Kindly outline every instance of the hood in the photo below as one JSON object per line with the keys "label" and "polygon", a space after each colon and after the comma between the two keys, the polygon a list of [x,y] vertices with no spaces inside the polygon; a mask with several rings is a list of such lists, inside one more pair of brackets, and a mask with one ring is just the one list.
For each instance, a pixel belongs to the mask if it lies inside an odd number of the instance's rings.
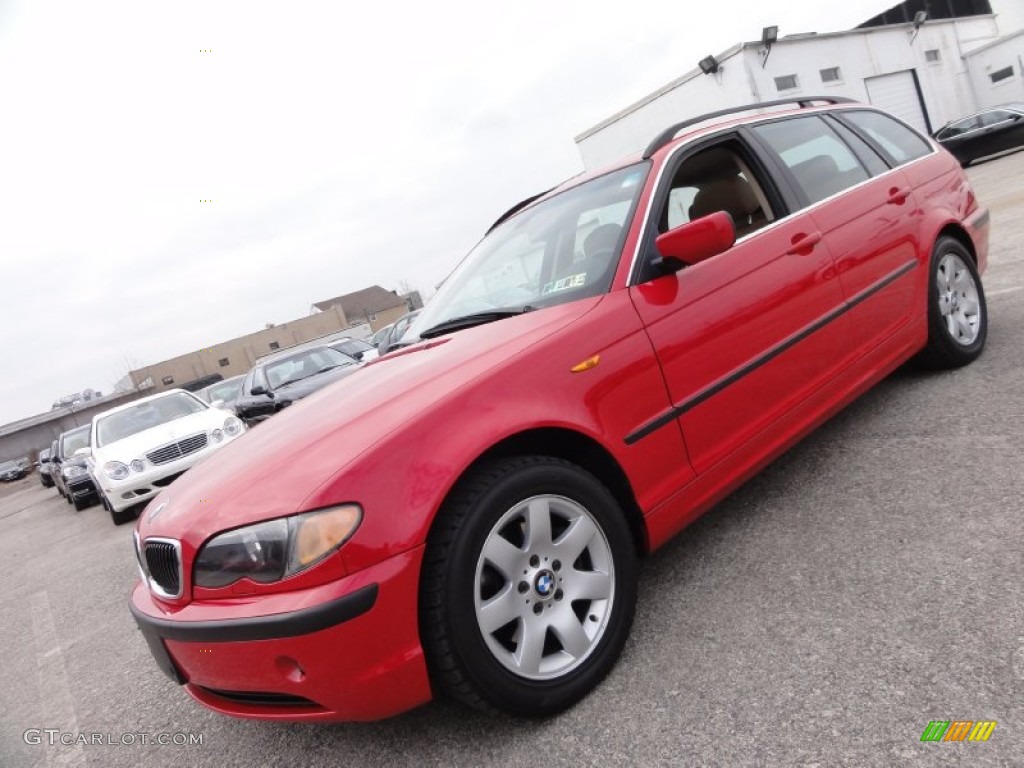
{"label": "hood", "polygon": [[225,420],[233,414],[220,409],[210,408],[167,422],[92,450],[97,463],[113,460],[127,463],[160,446],[200,432],[207,432],[222,426]]}
{"label": "hood", "polygon": [[[379,441],[496,366],[513,364],[518,354],[571,324],[600,301],[597,297],[504,319],[419,343],[374,360],[340,381],[334,382],[249,431],[188,472],[154,500],[138,520],[142,537],[160,535],[187,540],[196,547],[211,535],[225,529],[296,513],[310,494]],[[155,518],[149,512],[165,502]]]}
{"label": "hood", "polygon": [[291,401],[299,400],[328,385],[333,382],[351,375],[359,370],[359,365],[350,365],[334,368],[280,387],[274,390],[275,399],[283,399]]}

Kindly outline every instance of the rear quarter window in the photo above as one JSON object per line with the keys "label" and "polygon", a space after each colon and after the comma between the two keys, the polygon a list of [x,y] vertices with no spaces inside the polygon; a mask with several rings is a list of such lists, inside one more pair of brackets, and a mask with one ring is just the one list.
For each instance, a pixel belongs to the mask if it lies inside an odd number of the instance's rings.
{"label": "rear quarter window", "polygon": [[929,143],[909,128],[890,116],[878,112],[851,110],[841,112],[842,118],[848,121],[878,145],[894,164],[902,165],[930,154],[932,149]]}

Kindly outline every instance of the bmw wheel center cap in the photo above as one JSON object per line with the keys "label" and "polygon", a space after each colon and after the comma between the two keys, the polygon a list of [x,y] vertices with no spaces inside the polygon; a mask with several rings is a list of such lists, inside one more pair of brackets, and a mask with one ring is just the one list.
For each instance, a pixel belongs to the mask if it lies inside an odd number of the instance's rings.
{"label": "bmw wheel center cap", "polygon": [[538,596],[543,599],[551,598],[555,591],[555,581],[553,573],[549,570],[544,569],[538,573],[534,581],[534,589]]}

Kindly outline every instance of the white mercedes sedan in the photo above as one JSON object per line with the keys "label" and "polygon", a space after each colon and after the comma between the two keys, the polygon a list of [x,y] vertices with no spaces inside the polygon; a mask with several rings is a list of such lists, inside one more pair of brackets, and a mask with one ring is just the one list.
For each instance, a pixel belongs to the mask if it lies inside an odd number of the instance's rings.
{"label": "white mercedes sedan", "polygon": [[91,449],[86,449],[88,465],[103,505],[110,513],[115,525],[129,521],[145,503],[187,470],[241,435],[247,428],[232,412],[211,406],[190,392],[176,389],[140,399],[94,416],[91,427]]}

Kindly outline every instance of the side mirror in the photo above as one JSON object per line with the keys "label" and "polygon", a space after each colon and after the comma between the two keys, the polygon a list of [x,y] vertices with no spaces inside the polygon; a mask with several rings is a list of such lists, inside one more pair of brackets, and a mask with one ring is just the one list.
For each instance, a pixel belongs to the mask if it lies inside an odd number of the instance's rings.
{"label": "side mirror", "polygon": [[251,394],[256,395],[265,395],[272,399],[274,398],[274,394],[272,391],[261,385],[256,385],[251,389]]}
{"label": "side mirror", "polygon": [[92,452],[90,447],[83,447],[76,450],[73,455],[74,457],[87,458],[92,456]]}
{"label": "side mirror", "polygon": [[735,229],[731,215],[724,211],[719,211],[689,222],[658,236],[656,240],[656,247],[659,255],[654,264],[668,273],[678,271],[687,265],[694,265],[726,251],[736,242]]}
{"label": "side mirror", "polygon": [[210,405],[211,408],[221,408],[224,404],[224,400],[218,399],[211,402]]}

